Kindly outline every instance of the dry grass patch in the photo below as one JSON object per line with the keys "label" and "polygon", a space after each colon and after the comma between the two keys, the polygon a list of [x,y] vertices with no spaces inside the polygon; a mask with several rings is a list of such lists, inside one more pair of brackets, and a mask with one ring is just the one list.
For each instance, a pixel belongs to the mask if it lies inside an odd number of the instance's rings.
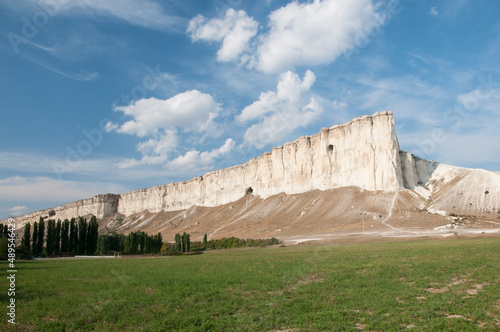
{"label": "dry grass patch", "polygon": [[297,289],[299,285],[306,285],[312,283],[320,283],[324,281],[324,279],[316,274],[312,274],[298,280],[296,283],[291,285],[286,288],[287,291],[293,291]]}
{"label": "dry grass patch", "polygon": [[363,331],[365,331],[367,324],[356,323],[355,326],[356,329]]}

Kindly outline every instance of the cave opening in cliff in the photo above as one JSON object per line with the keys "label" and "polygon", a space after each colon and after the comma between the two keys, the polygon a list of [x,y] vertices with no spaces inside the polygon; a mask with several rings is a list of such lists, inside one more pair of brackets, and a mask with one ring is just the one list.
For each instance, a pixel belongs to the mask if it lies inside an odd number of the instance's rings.
{"label": "cave opening in cliff", "polygon": [[253,191],[252,187],[248,187],[247,189],[246,187],[245,194],[245,195],[249,195],[253,193]]}
{"label": "cave opening in cliff", "polygon": [[332,152],[334,150],[334,146],[331,144],[330,144],[327,149],[329,151],[327,152]]}

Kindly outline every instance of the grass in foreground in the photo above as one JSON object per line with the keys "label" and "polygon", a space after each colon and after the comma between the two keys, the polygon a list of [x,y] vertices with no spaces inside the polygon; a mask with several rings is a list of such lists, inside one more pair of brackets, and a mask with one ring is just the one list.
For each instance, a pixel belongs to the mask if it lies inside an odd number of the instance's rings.
{"label": "grass in foreground", "polygon": [[[218,251],[202,255],[152,258],[91,260],[18,261],[16,301],[17,329],[42,331],[75,330],[111,330],[115,331],[158,330],[220,331],[225,330],[255,331],[284,330],[406,330],[496,330],[500,330],[500,239],[456,240],[335,246],[302,246]],[[6,264],[0,272],[1,308],[7,308]],[[7,326],[7,317],[3,314],[0,331]]]}

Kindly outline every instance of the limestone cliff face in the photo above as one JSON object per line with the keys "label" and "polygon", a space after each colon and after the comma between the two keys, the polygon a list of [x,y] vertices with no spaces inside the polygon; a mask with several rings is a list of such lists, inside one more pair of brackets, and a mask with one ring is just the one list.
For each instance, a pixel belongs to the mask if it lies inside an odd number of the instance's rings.
{"label": "limestone cliff face", "polygon": [[[275,148],[264,154],[241,165],[210,172],[186,182],[173,183],[135,191],[119,195],[99,195],[90,199],[82,200],[57,207],[53,209],[56,213],[55,218],[61,219],[92,214],[102,218],[117,212],[127,216],[145,210],[152,212],[183,210],[195,205],[210,207],[222,205],[242,198],[250,188],[253,195],[265,198],[279,193],[296,194],[305,192],[315,189],[324,190],[341,187],[356,186],[372,191],[394,191],[403,187],[406,182],[411,183],[415,182],[410,175],[403,176],[400,158],[399,144],[396,136],[392,112],[380,112],[370,116],[362,116],[347,123],[323,129],[317,134],[310,136],[304,136],[294,141]],[[21,225],[28,221],[32,222],[49,213],[50,209],[36,212],[17,218]],[[414,166],[405,160],[405,167],[419,170],[420,166]]]}
{"label": "limestone cliff face", "polygon": [[392,112],[382,112],[357,118],[345,124],[322,129],[320,133],[312,136],[305,136],[279,147],[273,148],[271,153],[266,153],[244,164],[212,172],[186,182],[173,183],[127,193],[120,196],[117,212],[127,215],[146,210],[153,212],[183,210],[195,205],[202,206],[217,206],[238,200],[245,195],[247,189],[251,188],[254,195],[264,198],[283,192],[287,194],[301,193],[315,189],[324,190],[339,187],[356,186],[369,190],[380,190],[395,191],[404,185],[400,165],[399,147],[394,127]]}

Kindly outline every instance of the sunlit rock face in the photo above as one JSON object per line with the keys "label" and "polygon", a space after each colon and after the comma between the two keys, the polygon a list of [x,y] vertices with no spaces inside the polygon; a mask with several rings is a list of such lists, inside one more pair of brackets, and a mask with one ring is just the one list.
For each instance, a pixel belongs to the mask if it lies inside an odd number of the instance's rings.
{"label": "sunlit rock face", "polygon": [[310,136],[304,136],[294,141],[272,149],[270,153],[266,153],[241,165],[211,172],[186,182],[181,182],[130,192],[120,196],[117,212],[128,215],[145,210],[152,212],[182,210],[194,205],[205,206],[216,206],[228,203],[239,199],[247,193],[247,189],[251,188],[252,194],[264,198],[283,192],[287,194],[296,194],[315,189],[324,190],[338,187],[355,186],[374,191],[379,190],[394,191],[403,186],[403,178],[401,173],[399,147],[394,127],[392,112],[382,112],[357,118],[345,124],[322,129],[320,133]]}

